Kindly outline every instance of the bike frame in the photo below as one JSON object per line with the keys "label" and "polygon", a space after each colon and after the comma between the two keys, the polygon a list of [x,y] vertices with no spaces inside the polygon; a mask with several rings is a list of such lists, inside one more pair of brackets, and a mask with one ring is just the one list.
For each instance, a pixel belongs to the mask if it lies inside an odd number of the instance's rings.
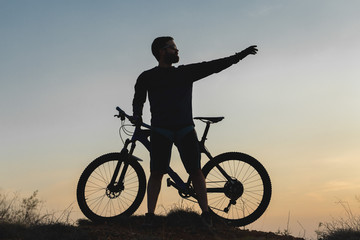
{"label": "bike frame", "polygon": [[[122,158],[125,158],[124,167],[119,177],[118,181],[115,180],[118,175],[122,162],[121,160],[117,165],[113,177],[109,185],[109,189],[114,188],[114,190],[122,190],[123,188],[122,184],[117,185],[114,183],[122,183],[128,166],[128,161],[131,158],[135,159],[138,161],[142,161],[142,160],[132,155],[136,146],[136,141],[141,142],[148,151],[151,152],[151,144],[149,138],[151,134],[151,126],[146,124],[142,123],[142,125],[136,127],[131,139],[126,139],[123,149],[121,150]],[[177,189],[182,197],[187,197],[191,196],[196,198],[195,192],[190,186],[191,179],[189,178],[186,184],[177,173],[169,166],[167,170],[167,174],[169,175],[170,179],[168,179],[167,184],[168,186],[172,186]],[[206,149],[205,143],[210,126],[211,122],[205,120],[206,126],[200,141],[198,141],[200,149],[200,152],[205,154],[211,162],[213,158],[210,152]],[[216,166],[219,170],[225,177],[228,181],[232,181],[232,178],[218,165]],[[214,188],[206,190],[209,192],[224,192],[223,188],[220,189]],[[147,128],[142,130],[141,126]],[[130,150],[127,149],[130,144]]]}

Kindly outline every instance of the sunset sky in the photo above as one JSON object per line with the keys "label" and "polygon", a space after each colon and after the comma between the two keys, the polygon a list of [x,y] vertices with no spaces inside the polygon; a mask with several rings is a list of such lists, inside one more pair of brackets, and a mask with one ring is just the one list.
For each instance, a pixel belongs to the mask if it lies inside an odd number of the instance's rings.
{"label": "sunset sky", "polygon": [[[172,35],[180,51],[180,65],[210,60],[231,55],[251,45],[257,45],[259,50],[257,56],[250,56],[231,68],[195,83],[193,94],[194,116],[225,116],[225,120],[210,129],[208,147],[214,155],[227,151],[238,151],[250,154],[263,163],[270,175],[273,185],[273,196],[267,212],[256,222],[246,228],[267,231],[285,230],[290,213],[290,229],[295,236],[306,234],[308,238],[313,237],[319,223],[343,215],[343,208],[335,202],[347,201],[355,213],[359,213],[360,202],[356,201],[356,196],[360,196],[360,15],[360,0],[321,0],[315,1],[262,0],[250,1],[229,0],[169,1],[135,1],[8,0],[0,0],[0,124],[0,193],[28,195],[37,190],[49,209],[62,210],[73,204],[73,218],[82,217],[76,202],[75,191],[78,178],[88,163],[102,154],[121,150],[121,143],[118,133],[119,121],[113,117],[117,105],[130,113],[135,81],[139,74],[157,64],[149,49],[154,37]],[[182,204],[174,189],[168,189],[164,183],[157,213],[162,213],[174,205]],[[148,177],[148,154],[140,146],[135,154],[145,160],[143,164]],[[176,150],[171,165],[180,172],[184,172]],[[144,120],[150,121],[149,108],[146,104]],[[145,205],[141,205],[137,214],[145,213]],[[203,126],[198,122],[197,128],[200,135]]]}

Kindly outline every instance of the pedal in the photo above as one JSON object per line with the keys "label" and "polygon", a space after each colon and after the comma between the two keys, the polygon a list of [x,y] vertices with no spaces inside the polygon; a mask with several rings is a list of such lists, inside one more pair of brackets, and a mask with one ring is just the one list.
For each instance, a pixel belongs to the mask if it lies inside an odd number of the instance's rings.
{"label": "pedal", "polygon": [[167,178],[167,187],[173,186],[172,185],[173,183],[170,178]]}

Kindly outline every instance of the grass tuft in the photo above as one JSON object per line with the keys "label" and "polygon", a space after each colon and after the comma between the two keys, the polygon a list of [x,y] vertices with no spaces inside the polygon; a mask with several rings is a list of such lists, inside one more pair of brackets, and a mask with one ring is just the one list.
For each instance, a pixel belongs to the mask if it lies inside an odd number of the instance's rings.
{"label": "grass tuft", "polygon": [[354,214],[349,204],[343,201],[339,201],[338,204],[344,209],[345,213],[345,217],[334,219],[332,221],[319,224],[320,230],[316,231],[319,240],[360,240],[360,216]]}
{"label": "grass tuft", "polygon": [[59,214],[46,212],[44,213],[42,209],[44,202],[38,199],[38,191],[34,191],[30,197],[20,198],[18,193],[15,193],[12,197],[7,194],[0,193],[0,223],[11,223],[11,224],[28,226],[50,224],[70,224],[70,215],[72,210],[71,206],[70,206]]}

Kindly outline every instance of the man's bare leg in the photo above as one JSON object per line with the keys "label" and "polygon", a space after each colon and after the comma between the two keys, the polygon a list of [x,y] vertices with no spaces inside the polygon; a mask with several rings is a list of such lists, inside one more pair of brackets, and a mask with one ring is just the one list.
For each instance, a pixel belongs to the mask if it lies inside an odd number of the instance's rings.
{"label": "man's bare leg", "polygon": [[155,210],[157,202],[161,187],[161,185],[163,174],[154,172],[155,173],[151,173],[150,176],[148,183],[147,193],[147,197],[148,213],[149,213],[153,214]]}
{"label": "man's bare leg", "polygon": [[208,203],[206,187],[205,179],[201,169],[197,169],[199,170],[194,171],[190,176],[193,183],[194,187],[198,200],[199,205],[202,211],[203,212],[207,212],[209,211],[208,207]]}

